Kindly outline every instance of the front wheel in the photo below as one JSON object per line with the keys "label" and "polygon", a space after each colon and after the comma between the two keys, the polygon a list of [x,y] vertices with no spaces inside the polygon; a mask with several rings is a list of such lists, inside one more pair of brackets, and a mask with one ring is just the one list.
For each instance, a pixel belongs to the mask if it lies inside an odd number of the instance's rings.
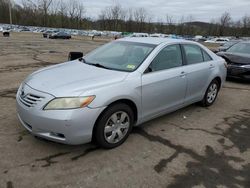
{"label": "front wheel", "polygon": [[201,102],[202,106],[207,107],[212,105],[215,101],[217,97],[219,90],[219,84],[217,80],[213,80],[208,87],[208,89],[207,89],[203,99]]}
{"label": "front wheel", "polygon": [[110,149],[116,147],[120,145],[128,138],[129,134],[131,131],[134,121],[134,117],[133,112],[129,106],[121,103],[122,104],[116,104],[109,107],[99,118],[97,122],[96,126],[94,130],[94,137],[97,144],[104,148]]}

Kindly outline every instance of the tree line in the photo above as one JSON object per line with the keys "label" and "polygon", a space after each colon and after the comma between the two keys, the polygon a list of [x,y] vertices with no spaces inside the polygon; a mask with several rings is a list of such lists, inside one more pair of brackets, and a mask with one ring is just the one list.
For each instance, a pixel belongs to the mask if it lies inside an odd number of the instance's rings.
{"label": "tree line", "polygon": [[220,18],[214,19],[209,23],[193,21],[195,20],[192,15],[188,16],[182,16],[181,19],[177,20],[172,16],[167,14],[164,19],[160,19],[156,22],[152,15],[144,8],[132,8],[124,9],[121,5],[117,4],[104,8],[95,19],[88,17],[84,4],[77,0],[22,0],[22,4],[18,4],[10,0],[0,0],[0,23],[10,23],[9,12],[9,6],[11,6],[12,18],[12,23],[17,25],[36,26],[60,28],[68,28],[90,30],[88,29],[128,32],[166,33],[166,34],[189,35],[221,36],[250,36],[250,16],[245,15],[240,19],[236,21],[232,19],[230,13],[226,12],[222,14]]}

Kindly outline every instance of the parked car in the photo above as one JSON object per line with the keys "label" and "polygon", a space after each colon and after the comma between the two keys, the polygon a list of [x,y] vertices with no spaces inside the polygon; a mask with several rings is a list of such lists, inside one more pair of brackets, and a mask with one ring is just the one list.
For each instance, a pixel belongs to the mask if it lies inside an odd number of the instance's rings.
{"label": "parked car", "polygon": [[163,37],[168,37],[166,34],[156,33],[148,35],[151,37],[160,37],[165,38]]}
{"label": "parked car", "polygon": [[9,37],[10,35],[10,31],[8,30],[4,30],[3,33],[4,38],[5,37]]}
{"label": "parked car", "polygon": [[133,37],[149,37],[149,34],[147,33],[134,33],[130,36]]}
{"label": "parked car", "polygon": [[226,51],[227,50],[232,46],[235,44],[239,43],[241,41],[239,40],[232,40],[230,41],[229,41],[223,44],[218,48],[218,52],[222,51]]}
{"label": "parked car", "polygon": [[126,140],[133,127],[157,117],[200,101],[203,106],[209,106],[214,103],[226,76],[225,60],[219,57],[202,45],[195,42],[163,38],[134,38],[128,37],[111,42],[76,60],[38,70],[26,78],[18,89],[17,96],[17,109],[19,120],[26,129],[34,135],[65,144],[82,144],[94,140],[101,146],[105,148],[112,148],[120,145]]}
{"label": "parked car", "polygon": [[238,78],[246,80],[250,80],[250,41],[246,41],[244,42],[240,42],[234,45],[224,52],[221,52],[217,53],[217,54],[225,59],[228,65],[228,69],[227,74],[228,77]]}
{"label": "parked car", "polygon": [[24,27],[20,29],[20,32],[28,32],[32,31],[28,28]]}
{"label": "parked car", "polygon": [[206,40],[205,43],[212,43],[219,44],[223,44],[229,41],[229,39],[225,38],[213,38],[215,39]]}
{"label": "parked car", "polygon": [[47,38],[54,33],[56,33],[54,31],[50,30],[49,30],[43,33],[43,35],[44,38]]}
{"label": "parked car", "polygon": [[65,32],[59,32],[52,34],[48,37],[51,39],[70,39],[71,37],[71,35]]}

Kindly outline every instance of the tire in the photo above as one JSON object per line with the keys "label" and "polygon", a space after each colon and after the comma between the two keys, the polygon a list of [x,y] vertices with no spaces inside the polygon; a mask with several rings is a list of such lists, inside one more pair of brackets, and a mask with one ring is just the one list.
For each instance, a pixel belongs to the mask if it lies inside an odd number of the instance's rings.
{"label": "tire", "polygon": [[117,103],[107,108],[101,115],[98,119],[93,133],[94,139],[94,140],[97,144],[103,148],[110,149],[114,148],[122,144],[128,137],[132,129],[134,121],[134,115],[132,110],[128,105],[121,103]]}
{"label": "tire", "polygon": [[5,37],[9,37],[10,35],[10,33],[8,32],[3,32],[3,36]]}
{"label": "tire", "polygon": [[215,102],[218,95],[219,90],[220,86],[217,80],[213,80],[209,85],[204,96],[203,101],[202,99],[201,104],[203,107],[207,107],[210,106]]}

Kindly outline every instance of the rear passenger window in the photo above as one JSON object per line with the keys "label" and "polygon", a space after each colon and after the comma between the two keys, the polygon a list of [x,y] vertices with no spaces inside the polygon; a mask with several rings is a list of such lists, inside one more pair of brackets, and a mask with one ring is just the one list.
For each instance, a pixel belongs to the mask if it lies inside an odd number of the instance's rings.
{"label": "rear passenger window", "polygon": [[200,47],[196,45],[190,44],[185,44],[183,45],[186,57],[187,63],[188,64],[194,64],[203,62],[203,55]]}
{"label": "rear passenger window", "polygon": [[154,71],[158,71],[172,68],[177,67],[179,67],[183,65],[182,62],[182,55],[180,45],[171,45],[166,47],[161,51],[159,53],[152,62],[150,66],[151,70]]}
{"label": "rear passenger window", "polygon": [[213,59],[208,55],[208,53],[203,50],[202,49],[203,57],[205,62],[210,61]]}

